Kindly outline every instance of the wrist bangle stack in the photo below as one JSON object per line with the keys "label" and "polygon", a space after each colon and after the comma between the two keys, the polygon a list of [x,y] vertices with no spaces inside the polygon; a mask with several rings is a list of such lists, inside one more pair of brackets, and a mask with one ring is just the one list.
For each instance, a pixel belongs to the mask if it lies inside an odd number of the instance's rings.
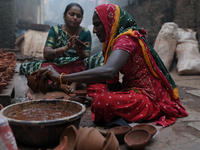
{"label": "wrist bangle stack", "polygon": [[62,75],[66,75],[66,73],[62,73],[60,76],[60,82],[61,86],[66,87],[68,83],[67,81],[66,85],[63,85],[62,82],[62,78],[61,80],[62,76]]}
{"label": "wrist bangle stack", "polygon": [[56,48],[55,50],[54,48],[54,52],[57,57],[57,55]]}

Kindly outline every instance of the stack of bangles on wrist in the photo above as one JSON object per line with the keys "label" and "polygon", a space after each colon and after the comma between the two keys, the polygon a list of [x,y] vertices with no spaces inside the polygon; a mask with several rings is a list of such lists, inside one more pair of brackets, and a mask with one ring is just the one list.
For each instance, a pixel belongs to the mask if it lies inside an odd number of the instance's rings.
{"label": "stack of bangles on wrist", "polygon": [[61,86],[66,87],[67,86],[68,82],[67,81],[65,86],[64,84],[63,86],[62,81],[61,77],[62,79],[62,75],[66,75],[66,73],[62,73],[60,76],[60,82]]}
{"label": "stack of bangles on wrist", "polygon": [[57,55],[56,48],[55,50],[54,48],[54,52],[57,57]]}

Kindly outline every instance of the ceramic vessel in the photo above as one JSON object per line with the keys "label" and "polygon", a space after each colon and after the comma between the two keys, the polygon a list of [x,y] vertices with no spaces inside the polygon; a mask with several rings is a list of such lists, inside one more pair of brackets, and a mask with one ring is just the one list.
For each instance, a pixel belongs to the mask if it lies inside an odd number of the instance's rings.
{"label": "ceramic vessel", "polygon": [[83,148],[85,149],[83,150],[102,150],[104,146],[106,141],[104,137],[102,135],[97,129],[93,128],[92,129],[88,134],[86,140],[85,138],[85,143]]}
{"label": "ceramic vessel", "polygon": [[83,48],[87,46],[81,41],[81,40],[76,37],[75,40],[76,47],[77,46]]}
{"label": "ceramic vessel", "polygon": [[4,90],[7,85],[7,83],[4,83],[0,82],[0,93]]}
{"label": "ceramic vessel", "polygon": [[115,136],[113,132],[109,132],[106,137],[105,140],[106,138],[106,143],[105,141],[104,146],[103,150],[118,150],[119,148],[119,143]]}
{"label": "ceramic vessel", "polygon": [[69,149],[68,148],[68,142],[69,138],[66,136],[64,136],[62,142],[53,150],[71,150]]}
{"label": "ceramic vessel", "polygon": [[145,130],[141,129],[135,129],[137,130],[132,130],[127,133],[124,138],[125,143],[131,148],[134,149],[139,150],[143,150],[149,142],[151,138],[151,136],[149,132]]}
{"label": "ceramic vessel", "polygon": [[84,101],[79,97],[75,95],[77,94],[69,94],[70,97],[69,100],[76,101],[80,103],[84,104]]}
{"label": "ceramic vessel", "polygon": [[75,92],[76,96],[84,96],[84,98],[87,94],[86,90],[76,90]]}
{"label": "ceramic vessel", "polygon": [[150,133],[151,137],[153,137],[157,131],[156,127],[152,125],[148,124],[139,124],[132,127],[133,130],[139,129],[143,129],[146,130]]}
{"label": "ceramic vessel", "polygon": [[0,65],[0,72],[6,71],[6,70],[8,66],[4,65]]}
{"label": "ceramic vessel", "polygon": [[28,83],[27,84],[34,93],[37,92],[38,85],[39,81],[38,78],[36,81],[36,74],[30,74],[28,78]]}
{"label": "ceramic vessel", "polygon": [[124,138],[125,134],[129,132],[131,129],[131,127],[129,126],[118,126],[113,128],[112,128],[107,131],[107,133],[112,132],[114,133],[119,143],[120,144],[124,143]]}
{"label": "ceramic vessel", "polygon": [[[55,146],[59,145],[60,137],[62,133],[65,128],[71,125],[74,125],[77,129],[79,125],[81,117],[85,113],[86,109],[85,106],[79,103],[67,100],[51,99],[47,99],[43,100],[35,100],[18,103],[12,104],[3,108],[1,111],[1,115],[3,115],[8,121],[11,128],[16,139],[17,143],[31,147],[46,147]],[[54,120],[34,121],[19,120],[11,118],[9,116],[18,112],[19,111],[30,109],[34,109],[33,108],[49,109],[63,111],[69,111],[73,114],[69,115],[71,116],[59,118]]]}
{"label": "ceramic vessel", "polygon": [[37,87],[38,88],[36,89],[44,94],[46,94],[48,91],[48,79],[46,78],[43,80],[39,79]]}
{"label": "ceramic vessel", "polygon": [[75,143],[77,135],[77,131],[78,132],[76,127],[73,125],[71,125],[67,127],[62,133],[60,138],[60,142],[61,144],[64,139],[64,137],[68,137],[67,146],[67,150],[74,150],[76,143]]}

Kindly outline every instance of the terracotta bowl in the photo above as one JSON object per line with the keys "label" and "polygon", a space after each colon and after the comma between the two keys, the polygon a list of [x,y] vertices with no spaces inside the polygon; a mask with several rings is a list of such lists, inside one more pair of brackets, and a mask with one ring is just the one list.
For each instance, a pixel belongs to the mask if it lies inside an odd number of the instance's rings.
{"label": "terracotta bowl", "polygon": [[139,124],[132,127],[133,130],[138,129],[142,129],[146,130],[150,133],[151,137],[153,137],[157,131],[156,127],[152,125],[148,124]]}
{"label": "terracotta bowl", "polygon": [[104,137],[97,129],[93,128],[92,129],[88,134],[87,138],[85,139],[84,148],[83,146],[84,150],[102,150],[104,146],[106,141]]}
{"label": "terracotta bowl", "polygon": [[141,129],[136,129],[138,130],[132,130],[127,133],[124,138],[125,143],[130,147],[130,148],[135,149],[143,150],[149,142],[151,138],[151,136],[149,132],[145,130]]}
{"label": "terracotta bowl", "polygon": [[75,144],[77,143],[75,143],[77,135],[77,131],[78,132],[76,127],[73,125],[71,125],[67,127],[62,133],[60,139],[60,143],[63,143],[61,142],[65,139],[63,138],[67,136],[68,140],[67,141],[67,150],[74,150]]}
{"label": "terracotta bowl", "polygon": [[36,80],[36,74],[30,74],[28,78],[28,83],[27,84],[34,93],[37,92],[39,80]]}
{"label": "terracotta bowl", "polygon": [[113,132],[109,132],[106,137],[105,140],[106,138],[106,142],[103,144],[105,144],[103,150],[118,150],[119,148],[119,143],[115,136]]}
{"label": "terracotta bowl", "polygon": [[75,92],[76,96],[83,96],[81,97],[85,96],[84,97],[87,95],[87,91],[85,90],[76,90]]}
{"label": "terracotta bowl", "polygon": [[[37,147],[46,147],[55,146],[59,145],[60,138],[62,133],[67,126],[74,125],[77,129],[78,127],[82,116],[86,110],[85,106],[77,102],[70,101],[68,100],[50,99],[46,99],[44,100],[35,100],[18,103],[12,104],[6,107],[5,107],[1,110],[1,114],[5,117],[6,117],[13,132],[15,137],[18,144],[26,146]],[[34,110],[35,108],[46,109],[55,111],[56,110],[59,112],[66,112],[70,113],[70,116],[64,117],[66,116],[62,116],[62,118],[55,119],[53,120],[31,121],[27,121],[28,117],[27,116],[24,120],[14,119],[9,116],[11,116],[21,111]],[[34,115],[34,111],[30,114]],[[46,113],[49,114],[53,114],[51,113]],[[49,116],[47,115],[42,115],[45,116]]]}
{"label": "terracotta bowl", "polygon": [[83,48],[87,46],[81,41],[81,40],[76,37],[75,40],[76,47],[77,46]]}
{"label": "terracotta bowl", "polygon": [[0,72],[6,71],[6,70],[8,66],[4,65],[0,65]]}
{"label": "terracotta bowl", "polygon": [[8,84],[6,83],[1,82],[0,85],[0,94]]}
{"label": "terracotta bowl", "polygon": [[79,97],[75,95],[77,94],[69,94],[70,97],[69,100],[76,101],[80,103],[84,104],[84,101]]}
{"label": "terracotta bowl", "polygon": [[131,127],[129,126],[118,126],[113,128],[112,128],[107,131],[107,133],[112,132],[114,133],[119,143],[120,144],[124,143],[124,138],[125,134],[129,132],[131,129]]}

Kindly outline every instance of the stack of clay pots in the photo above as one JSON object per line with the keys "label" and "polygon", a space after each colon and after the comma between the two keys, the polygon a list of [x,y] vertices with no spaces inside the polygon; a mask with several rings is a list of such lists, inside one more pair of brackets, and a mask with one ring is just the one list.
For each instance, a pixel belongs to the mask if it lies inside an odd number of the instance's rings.
{"label": "stack of clay pots", "polygon": [[16,57],[14,52],[4,52],[0,51],[0,94],[4,88],[8,85],[8,81],[12,78],[13,78],[14,73],[16,66]]}
{"label": "stack of clay pots", "polygon": [[71,125],[65,129],[62,134],[60,140],[60,145],[59,145],[53,150],[65,150],[67,147],[67,150],[118,150],[119,146],[119,143],[115,136],[113,132],[109,132],[105,138],[96,128],[90,127],[80,127],[78,131],[75,126]]}

